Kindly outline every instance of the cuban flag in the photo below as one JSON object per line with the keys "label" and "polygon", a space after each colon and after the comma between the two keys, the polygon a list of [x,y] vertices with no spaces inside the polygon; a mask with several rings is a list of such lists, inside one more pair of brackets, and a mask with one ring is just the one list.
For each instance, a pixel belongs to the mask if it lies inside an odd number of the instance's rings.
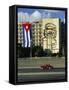
{"label": "cuban flag", "polygon": [[30,35],[31,31],[30,33],[31,28],[31,24],[27,22],[25,23],[23,23],[23,37],[24,43],[24,47],[30,47],[31,45],[30,46],[31,40],[30,39]]}

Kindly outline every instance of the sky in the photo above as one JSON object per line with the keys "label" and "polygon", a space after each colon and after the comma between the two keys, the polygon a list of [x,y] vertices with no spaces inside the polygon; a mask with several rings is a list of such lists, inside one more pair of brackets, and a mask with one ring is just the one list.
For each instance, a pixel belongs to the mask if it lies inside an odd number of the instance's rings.
{"label": "sky", "polygon": [[25,21],[23,22],[27,21],[32,22],[40,20],[43,18],[60,18],[62,22],[63,20],[64,22],[65,16],[65,12],[61,10],[55,10],[41,9],[34,9],[22,8],[18,8],[18,22]]}

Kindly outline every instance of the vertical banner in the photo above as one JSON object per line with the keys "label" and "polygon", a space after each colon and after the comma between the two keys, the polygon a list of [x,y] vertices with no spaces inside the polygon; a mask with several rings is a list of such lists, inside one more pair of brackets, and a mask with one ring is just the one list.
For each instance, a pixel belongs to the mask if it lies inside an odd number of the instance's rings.
{"label": "vertical banner", "polygon": [[31,40],[30,39],[30,32],[31,24],[27,22],[25,23],[23,23],[23,33],[24,43],[24,47],[30,47]]}

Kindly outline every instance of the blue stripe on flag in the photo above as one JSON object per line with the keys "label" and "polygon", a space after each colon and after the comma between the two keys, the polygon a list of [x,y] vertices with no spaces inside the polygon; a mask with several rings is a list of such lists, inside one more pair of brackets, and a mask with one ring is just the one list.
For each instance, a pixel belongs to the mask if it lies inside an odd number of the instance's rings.
{"label": "blue stripe on flag", "polygon": [[26,32],[27,40],[27,47],[29,43],[28,35],[28,32]]}

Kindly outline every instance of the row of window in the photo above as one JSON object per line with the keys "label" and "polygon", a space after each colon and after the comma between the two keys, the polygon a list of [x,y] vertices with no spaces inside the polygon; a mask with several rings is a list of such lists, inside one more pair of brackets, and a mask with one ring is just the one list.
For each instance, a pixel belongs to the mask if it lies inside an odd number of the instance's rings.
{"label": "row of window", "polygon": [[35,27],[41,27],[43,25],[41,24],[32,24],[32,28],[33,27],[37,26]]}
{"label": "row of window", "polygon": [[31,32],[33,33],[41,33],[41,31],[37,30],[33,31]]}
{"label": "row of window", "polygon": [[24,35],[19,33],[18,34],[19,37]]}
{"label": "row of window", "polygon": [[19,40],[18,39],[18,43],[22,43],[23,45],[23,42]]}
{"label": "row of window", "polygon": [[18,38],[23,38],[22,34],[21,37],[19,34]]}
{"label": "row of window", "polygon": [[39,31],[43,29],[41,28],[32,28],[33,31],[39,30]]}
{"label": "row of window", "polygon": [[21,35],[23,36],[23,33],[18,33],[18,36],[22,36]]}
{"label": "row of window", "polygon": [[40,35],[33,35],[32,38],[41,39],[42,36]]}
{"label": "row of window", "polygon": [[33,40],[33,43],[41,43],[41,40]]}
{"label": "row of window", "polygon": [[23,38],[18,38],[18,40],[22,40],[23,42]]}
{"label": "row of window", "polygon": [[41,35],[43,33],[39,32],[41,33],[38,32],[34,33],[34,32],[31,34],[36,35]]}
{"label": "row of window", "polygon": [[42,36],[41,35],[43,34],[39,33],[32,33],[33,37],[35,35],[39,36],[38,35]]}
{"label": "row of window", "polygon": [[24,30],[22,29],[18,29],[18,32],[22,32]]}
{"label": "row of window", "polygon": [[37,46],[38,45],[42,45],[40,43],[36,43],[33,45]]}

